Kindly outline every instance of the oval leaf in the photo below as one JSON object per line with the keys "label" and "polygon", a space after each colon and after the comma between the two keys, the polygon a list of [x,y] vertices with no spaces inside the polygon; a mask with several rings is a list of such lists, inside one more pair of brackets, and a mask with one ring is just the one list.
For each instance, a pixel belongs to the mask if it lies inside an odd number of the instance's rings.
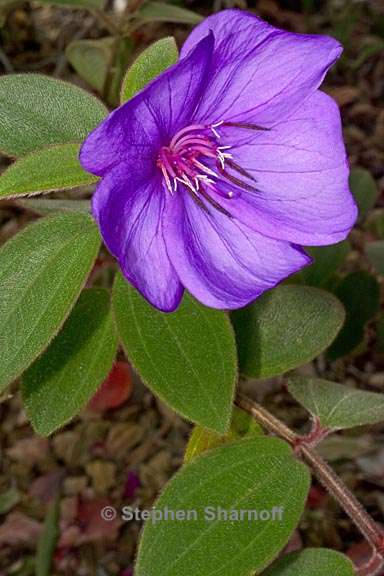
{"label": "oval leaf", "polygon": [[332,550],[319,548],[317,549],[307,549],[301,552],[290,554],[282,558],[273,564],[262,576],[345,576],[355,576],[355,571],[352,562],[345,556]]}
{"label": "oval leaf", "polygon": [[175,23],[191,24],[193,25],[201,22],[202,18],[199,14],[173,4],[169,4],[157,1],[150,0],[145,2],[139,11],[139,16],[144,19],[150,21],[170,22]]}
{"label": "oval leaf", "polygon": [[312,378],[297,377],[290,380],[288,387],[290,392],[297,401],[307,408],[309,412],[318,417],[324,427],[332,429],[344,429],[367,424],[372,424],[384,421],[384,395],[376,393],[352,389],[336,383],[320,379]]}
{"label": "oval leaf", "polygon": [[351,171],[350,178],[350,187],[359,209],[359,221],[363,220],[374,206],[379,195],[379,191],[376,183],[370,172],[368,170],[361,168],[355,168]]}
{"label": "oval leaf", "polygon": [[41,193],[73,188],[79,186],[93,184],[98,178],[83,170],[78,159],[80,144],[65,144],[45,148],[29,154],[21,158],[4,171],[0,177],[0,199]]}
{"label": "oval leaf", "polygon": [[84,291],[60,333],[45,352],[27,371],[23,376],[22,393],[27,414],[36,432],[43,435],[48,435],[77,415],[92,396],[108,374],[112,366],[117,350],[117,340],[114,329],[110,307],[109,291],[99,288]]}
{"label": "oval leaf", "polygon": [[82,141],[86,136],[105,116],[108,112],[104,105],[92,95],[77,87],[68,83],[39,74],[14,74],[0,77],[0,150],[11,156],[20,156],[48,145]]}
{"label": "oval leaf", "polygon": [[166,37],[154,43],[144,50],[139,56],[128,70],[123,81],[121,91],[121,101],[122,103],[130,99],[153,79],[157,77],[162,72],[178,61],[178,49],[175,41],[173,37]]}
{"label": "oval leaf", "polygon": [[367,244],[366,249],[366,254],[369,260],[372,265],[380,275],[384,275],[384,240],[380,240]]}
{"label": "oval leaf", "polygon": [[[217,576],[247,576],[261,570],[272,561],[286,544],[302,513],[309,488],[310,476],[306,467],[295,459],[288,445],[279,439],[261,437],[246,439],[214,449],[195,459],[174,476],[155,506],[155,510],[194,511],[193,515],[183,521],[164,519],[156,523],[148,522],[145,527],[140,545],[135,575],[140,576],[179,576],[184,573],[193,576],[213,574]],[[265,513],[264,519],[253,515],[252,510]],[[227,518],[218,515],[221,509],[228,514]]]}
{"label": "oval leaf", "polygon": [[255,303],[232,314],[238,346],[240,369],[247,376],[259,378],[279,375],[310,361],[326,349],[336,336],[344,321],[345,315],[343,308],[334,296],[325,291],[310,287],[292,285],[277,287],[260,298]]}
{"label": "oval leaf", "polygon": [[[76,71],[86,82],[100,93],[108,96],[108,101],[115,103],[118,96],[122,78],[128,62],[129,56],[132,51],[132,40],[125,38],[106,37],[98,40],[78,40],[69,44],[66,50],[66,55],[68,60]],[[105,85],[108,80],[108,86]]]}
{"label": "oval leaf", "polygon": [[170,314],[162,313],[152,307],[118,274],[113,291],[113,306],[119,335],[130,360],[148,386],[163,400],[186,418],[222,433],[227,431],[230,421],[236,374],[236,352],[233,331],[225,313],[203,307],[186,294],[177,312]]}
{"label": "oval leaf", "polygon": [[16,204],[37,214],[46,215],[62,211],[78,211],[86,213],[90,213],[91,211],[90,201],[88,200],[55,199],[49,199],[41,198],[35,199],[30,198],[23,200],[18,200]]}
{"label": "oval leaf", "polygon": [[375,315],[378,312],[380,304],[380,287],[375,277],[365,271],[358,271],[347,275],[338,286],[335,292],[337,296],[344,305],[347,312],[346,321],[338,336],[329,349],[327,353],[330,360],[335,360],[350,353],[363,342],[365,333],[365,326]]}
{"label": "oval leaf", "polygon": [[42,219],[32,224],[5,244],[0,250],[0,339],[2,352],[0,359],[0,391],[27,368],[46,347],[58,331],[74,304],[96,258],[100,243],[97,227],[88,215],[77,213],[66,213]]}
{"label": "oval leaf", "polygon": [[301,273],[306,284],[319,287],[323,287],[327,286],[330,277],[335,273],[337,269],[345,260],[350,250],[350,246],[348,241],[344,241],[337,244],[326,246],[319,246],[306,248],[306,252],[313,258],[313,263],[309,266],[304,268]]}

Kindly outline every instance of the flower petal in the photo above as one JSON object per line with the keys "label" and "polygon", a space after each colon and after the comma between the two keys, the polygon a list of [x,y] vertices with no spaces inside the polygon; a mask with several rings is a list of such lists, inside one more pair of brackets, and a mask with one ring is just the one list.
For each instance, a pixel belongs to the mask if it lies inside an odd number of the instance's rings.
{"label": "flower petal", "polygon": [[266,23],[249,13],[237,10],[226,10],[204,20],[189,36],[182,50],[182,56],[188,55],[198,41],[210,30],[214,32],[215,42],[210,81],[196,117],[200,121],[247,121],[266,126],[271,126],[282,118],[288,117],[313,92],[319,87],[328,69],[340,55],[342,50],[337,41],[327,36],[298,34],[285,32]]}
{"label": "flower petal", "polygon": [[132,167],[121,164],[113,169],[99,184],[93,197],[93,214],[97,221],[106,246],[118,260],[124,275],[154,306],[163,311],[172,311],[179,305],[183,292],[183,288],[168,257],[163,235],[162,215],[165,197],[160,176],[155,172],[143,175]]}
{"label": "flower petal", "polygon": [[311,259],[298,248],[288,243],[277,241],[263,236],[238,221],[223,214],[212,207],[209,214],[196,204],[191,197],[183,192],[179,202],[172,202],[172,209],[165,211],[165,239],[169,256],[182,283],[196,298],[206,305],[217,308],[229,309],[242,307],[293,273],[310,263]]}
{"label": "flower petal", "polygon": [[[235,161],[256,179],[255,185],[259,191],[252,193],[241,191],[239,197],[223,202],[225,208],[242,221],[256,230],[274,238],[305,245],[326,245],[340,241],[347,236],[357,217],[357,208],[349,188],[348,180],[349,172],[343,140],[339,110],[336,103],[327,95],[317,90],[294,115],[276,125],[273,129],[252,134],[248,131],[237,132],[238,145],[231,149]],[[236,137],[233,128],[227,130],[223,141],[233,142]]]}
{"label": "flower petal", "polygon": [[208,33],[194,48],[188,56],[167,70],[133,98],[115,110],[98,126],[89,134],[80,151],[80,161],[84,169],[101,177],[110,169],[122,161],[139,160],[144,171],[152,163],[161,145],[169,145],[169,140],[179,128],[189,121],[201,97],[203,88],[206,83],[206,76],[209,70],[213,45],[213,35]]}

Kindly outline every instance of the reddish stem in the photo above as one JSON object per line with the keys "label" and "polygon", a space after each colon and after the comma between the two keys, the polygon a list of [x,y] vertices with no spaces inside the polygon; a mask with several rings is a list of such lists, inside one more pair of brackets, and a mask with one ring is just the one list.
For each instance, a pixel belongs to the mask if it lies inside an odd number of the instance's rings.
{"label": "reddish stem", "polygon": [[359,576],[376,576],[384,564],[384,531],[367,512],[362,505],[331,468],[312,448],[330,432],[320,426],[320,422],[314,421],[312,431],[306,436],[301,436],[296,434],[282,422],[257,403],[238,393],[235,403],[258,421],[264,428],[288,442],[294,449],[296,455],[301,457],[311,468],[316,477],[327,490],[338,502],[364,536],[374,551],[373,557],[367,565],[358,571]]}

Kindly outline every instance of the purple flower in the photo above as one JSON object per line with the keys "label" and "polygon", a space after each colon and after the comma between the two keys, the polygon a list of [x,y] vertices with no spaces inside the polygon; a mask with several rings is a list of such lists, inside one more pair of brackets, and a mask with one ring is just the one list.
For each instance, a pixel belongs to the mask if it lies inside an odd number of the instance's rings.
{"label": "purple flower", "polygon": [[355,220],[357,211],[348,187],[348,169],[338,108],[333,100],[318,89],[328,69],[340,55],[341,47],[334,39],[323,36],[293,34],[275,28],[246,12],[227,10],[208,18],[192,32],[183,47],[179,61],[129,101],[110,114],[87,138],[81,149],[80,159],[84,169],[102,177],[93,199],[93,213],[108,248],[117,259],[125,276],[154,306],[164,311],[173,311],[179,304],[184,288],[207,306],[230,309],[242,307],[311,261],[299,245],[327,245],[345,239]]}

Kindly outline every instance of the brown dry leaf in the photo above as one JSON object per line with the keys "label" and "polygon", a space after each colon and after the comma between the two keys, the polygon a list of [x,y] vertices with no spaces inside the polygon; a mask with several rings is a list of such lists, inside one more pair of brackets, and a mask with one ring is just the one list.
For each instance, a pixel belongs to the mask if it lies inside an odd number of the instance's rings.
{"label": "brown dry leaf", "polygon": [[91,477],[93,486],[96,492],[100,494],[105,494],[115,485],[116,481],[116,464],[111,462],[107,462],[100,460],[96,460],[87,464],[86,469],[87,474]]}
{"label": "brown dry leaf", "polygon": [[106,453],[115,459],[126,457],[134,446],[138,445],[142,439],[145,431],[142,427],[134,423],[117,423],[112,425],[106,440]]}
{"label": "brown dry leaf", "polygon": [[34,437],[18,440],[11,448],[7,449],[6,453],[11,459],[31,467],[47,457],[49,449],[49,441],[45,438],[36,437]]}
{"label": "brown dry leaf", "polygon": [[29,494],[33,497],[38,499],[45,503],[50,501],[56,495],[60,488],[62,482],[65,475],[65,471],[59,468],[54,470],[35,479],[30,486],[29,490]]}
{"label": "brown dry leaf", "polygon": [[42,524],[18,511],[9,513],[0,529],[0,546],[3,545],[15,546],[26,545],[32,548],[37,542],[42,530]]}

